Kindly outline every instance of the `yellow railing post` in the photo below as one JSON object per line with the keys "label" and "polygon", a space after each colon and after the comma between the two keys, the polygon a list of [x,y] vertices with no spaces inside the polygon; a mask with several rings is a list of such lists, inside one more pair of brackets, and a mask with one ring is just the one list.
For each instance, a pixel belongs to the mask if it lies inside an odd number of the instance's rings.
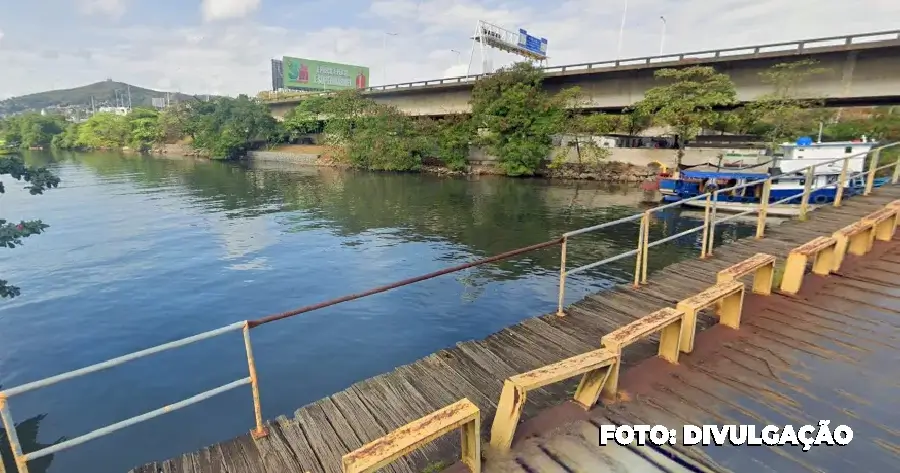
{"label": "yellow railing post", "polygon": [[645,213],[641,219],[641,223],[638,234],[637,251],[635,264],[634,285],[635,289],[640,286],[640,282],[643,258],[644,258],[644,250],[643,246],[644,238],[644,229],[649,223],[648,213]]}
{"label": "yellow railing post", "polygon": [[838,208],[841,204],[843,196],[845,183],[847,179],[848,170],[849,162],[849,157],[843,159],[842,170],[838,181],[835,198],[833,205]]}
{"label": "yellow railing post", "polygon": [[564,236],[561,245],[560,277],[559,287],[558,304],[557,316],[561,317],[566,315],[563,310],[565,290],[566,270],[567,237]]}
{"label": "yellow railing post", "polygon": [[877,169],[881,151],[880,147],[877,149],[873,150],[868,172],[867,177],[864,193],[863,195],[868,195],[871,193],[874,186],[874,182],[875,174]]}
{"label": "yellow railing post", "polygon": [[900,179],[900,155],[898,155],[895,159],[894,172],[893,170],[892,181],[891,179],[892,184],[897,184]]}
{"label": "yellow railing post", "polygon": [[765,180],[760,201],[756,233],[756,238],[759,239],[764,237],[768,207],[769,205],[770,194],[771,190],[772,178],[770,177]]}
{"label": "yellow railing post", "polygon": [[647,223],[643,226],[642,259],[642,267],[641,284],[647,284],[647,278],[649,254],[649,237],[650,217],[652,210],[647,210],[644,214],[643,218]]}
{"label": "yellow railing post", "polygon": [[254,430],[251,430],[251,436],[255,439],[266,437],[268,435],[268,431],[263,425],[258,382],[258,376],[252,351],[252,347],[250,339],[250,331],[249,323],[244,324],[243,333],[250,377],[252,394],[254,405],[254,411],[256,426]]}
{"label": "yellow railing post", "polygon": [[0,394],[0,417],[2,417],[2,424],[4,428],[18,473],[29,473],[27,461],[24,456],[13,419],[8,406],[8,400],[4,394]]}
{"label": "yellow railing post", "polygon": [[701,259],[705,259],[707,256],[707,244],[709,233],[709,221],[711,202],[711,193],[708,193],[707,195],[704,212],[703,230],[702,239],[701,255]]}
{"label": "yellow railing post", "polygon": [[709,217],[708,223],[709,229],[709,233],[707,241],[707,246],[706,257],[713,256],[714,248],[715,224],[717,216],[717,204],[719,191],[717,190],[711,194],[712,201],[711,210]]}
{"label": "yellow railing post", "polygon": [[811,194],[812,184],[815,177],[814,170],[816,166],[814,164],[808,168],[805,179],[804,189],[801,200],[799,218],[802,221],[806,220],[808,210],[810,194]]}

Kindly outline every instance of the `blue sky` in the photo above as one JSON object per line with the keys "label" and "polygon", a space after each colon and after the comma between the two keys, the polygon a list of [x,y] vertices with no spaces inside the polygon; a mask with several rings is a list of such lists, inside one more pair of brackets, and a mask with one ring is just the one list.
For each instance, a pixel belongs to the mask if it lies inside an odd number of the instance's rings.
{"label": "blue sky", "polygon": [[[548,38],[548,51],[552,65],[615,59],[625,0],[349,0],[0,0],[0,98],[55,88],[73,87],[110,78],[142,86],[193,93],[252,94],[269,87],[269,59],[288,55],[370,66],[372,85],[457,75],[469,58],[472,31],[478,18],[515,30],[521,27],[536,35]],[[666,19],[665,52],[681,52],[900,28],[900,2],[893,0],[857,0],[849,12],[845,1],[830,0],[629,0],[622,50],[623,58],[658,53],[664,15]],[[495,67],[510,63],[514,58],[501,52],[491,57]]]}

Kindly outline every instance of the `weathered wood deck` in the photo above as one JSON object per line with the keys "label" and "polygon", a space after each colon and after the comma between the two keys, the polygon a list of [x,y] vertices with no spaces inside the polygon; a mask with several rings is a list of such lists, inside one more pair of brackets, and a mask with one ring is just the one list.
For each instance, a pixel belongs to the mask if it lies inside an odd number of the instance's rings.
{"label": "weathered wood deck", "polygon": [[[628,371],[619,384],[627,399],[586,411],[564,405],[544,412],[520,429],[541,432],[518,443],[506,458],[487,460],[485,473],[563,472],[660,472],[706,471],[718,473],[805,472],[843,473],[897,471],[900,458],[900,384],[897,380],[900,344],[900,238],[890,243],[878,243],[869,255],[844,264],[840,273],[826,278],[808,277],[799,296],[748,296],[739,332],[718,325],[698,335],[694,352],[681,357],[677,367],[658,359],[647,359]],[[680,432],[683,424],[756,424],[758,432],[766,425],[816,425],[821,420],[830,420],[830,429],[843,424],[853,428],[854,438],[847,447],[814,446],[806,453],[796,446],[688,447],[681,444],[664,448],[599,446],[599,425],[661,424]]]}
{"label": "weathered wood deck", "polygon": [[[210,473],[341,472],[341,456],[403,425],[465,397],[482,409],[482,436],[486,440],[504,379],[597,348],[603,335],[653,311],[670,306],[714,283],[716,272],[762,251],[783,261],[789,250],[821,235],[827,235],[900,197],[900,187],[877,188],[871,196],[848,199],[841,208],[828,207],[815,211],[807,222],[790,221],[767,230],[766,239],[743,239],[717,249],[714,258],[676,263],[652,275],[648,284],[638,289],[625,285],[587,297],[567,308],[567,318],[550,314],[529,319],[481,340],[463,342],[393,371],[352,385],[343,391],[297,410],[294,419],[281,417],[269,424],[270,436],[256,441],[245,435],[177,458],[140,467],[133,472]],[[772,423],[799,423],[804,407],[795,400],[800,394],[814,400],[808,414],[834,419],[837,411],[863,422],[876,423],[890,412],[890,397],[864,401],[872,394],[852,384],[837,391],[827,378],[816,385],[810,378],[832,375],[813,362],[840,356],[853,360],[856,352],[889,350],[873,359],[898,361],[896,307],[891,314],[894,320],[872,320],[869,311],[880,309],[873,293],[861,298],[858,291],[897,295],[896,285],[886,289],[858,274],[855,279],[837,276],[812,303],[801,300],[772,305],[756,317],[746,315],[757,310],[750,295],[744,311],[754,337],[739,344],[727,363],[716,369],[706,366],[699,336],[697,350],[651,389],[634,380],[639,370],[626,370],[624,389],[648,398],[646,402],[617,403],[597,414],[626,423],[668,423],[721,423],[728,419]],[[755,471],[816,471],[806,457],[797,461],[782,460],[783,451],[759,461],[754,456],[759,447],[715,461],[695,450],[685,450],[700,471],[725,471],[736,467],[728,457],[755,467]],[[418,472],[439,461],[456,459],[459,451],[458,436],[447,436],[394,463],[385,471]],[[570,398],[577,380],[530,392],[522,417],[527,419]],[[652,471],[653,463],[665,464],[660,455],[623,449],[599,454],[630,467],[626,471]],[[577,458],[561,463],[535,445],[545,456],[529,467],[505,465],[515,471],[598,471],[596,463],[579,464]],[[655,355],[657,337],[629,346],[623,355],[625,369]],[[882,453],[896,448],[898,421],[880,440],[862,449],[869,456],[882,455],[886,465],[897,460]],[[732,396],[743,390],[743,397],[778,404],[779,418],[754,417],[752,410]],[[765,383],[740,370],[768,373],[776,365],[791,381],[773,374]],[[875,367],[860,361],[853,371],[877,373],[896,368],[897,364]],[[839,317],[854,321],[854,342],[839,338],[848,328]],[[735,392],[717,395],[704,387],[714,382]],[[855,290],[857,295],[828,302],[827,296]],[[701,314],[698,331],[711,327],[715,320]],[[846,464],[832,453],[825,456],[845,471]],[[800,319],[818,329],[812,334],[797,325]],[[576,424],[573,428],[590,434],[590,425]],[[720,369],[717,380],[709,379],[709,370]],[[873,329],[878,336],[871,340],[862,334]],[[899,271],[900,262],[883,271]],[[893,387],[896,401],[896,381],[883,381]],[[818,386],[829,392],[807,392]],[[872,390],[884,385],[869,381]]]}

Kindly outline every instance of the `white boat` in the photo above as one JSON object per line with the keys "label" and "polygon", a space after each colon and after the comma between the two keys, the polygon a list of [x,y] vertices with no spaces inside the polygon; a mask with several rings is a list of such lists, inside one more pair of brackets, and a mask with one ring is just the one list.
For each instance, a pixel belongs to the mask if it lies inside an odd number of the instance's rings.
{"label": "white boat", "polygon": [[[727,202],[719,201],[716,204],[716,212],[740,213],[752,210],[758,211],[760,204],[758,203]],[[796,204],[778,204],[776,205],[770,205],[767,209],[767,215],[775,216],[790,217],[800,215],[800,205]],[[706,208],[706,200],[699,200],[687,201],[682,204],[687,207]],[[819,206],[810,204],[807,211],[811,211]]]}

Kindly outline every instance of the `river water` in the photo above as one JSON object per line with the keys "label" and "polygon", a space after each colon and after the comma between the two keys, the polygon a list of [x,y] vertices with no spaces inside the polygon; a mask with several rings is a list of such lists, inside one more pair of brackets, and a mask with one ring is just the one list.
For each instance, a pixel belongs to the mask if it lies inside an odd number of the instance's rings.
{"label": "river water", "polygon": [[[1,277],[22,288],[22,296],[0,302],[0,385],[8,388],[242,320],[276,313],[554,238],[566,231],[610,221],[647,208],[638,187],[504,178],[449,178],[426,175],[366,173],[272,163],[234,164],[175,157],[32,153],[25,160],[53,168],[62,178],[61,187],[33,197],[6,176],[7,193],[0,198],[0,215],[12,221],[39,218],[51,226],[45,234],[28,238],[23,247],[0,250]],[[559,267],[558,246],[501,263],[464,271],[260,327],[252,332],[265,418],[273,418],[367,378],[461,341],[482,337],[525,318],[555,310]],[[233,333],[12,398],[11,407],[25,451],[31,451],[248,376],[240,333]],[[119,473],[147,461],[166,458],[244,433],[253,425],[252,399],[246,386],[207,401],[30,463],[31,472]],[[569,244],[569,267],[589,263],[636,247],[636,224],[575,238]],[[571,278],[567,286],[567,302],[631,277],[634,261],[629,259]],[[653,249],[650,270],[699,253],[699,232]],[[653,240],[699,225],[697,217],[669,213],[653,221]],[[751,233],[751,224],[722,227],[720,237],[730,239]],[[5,439],[1,448],[8,471],[14,472]]]}

